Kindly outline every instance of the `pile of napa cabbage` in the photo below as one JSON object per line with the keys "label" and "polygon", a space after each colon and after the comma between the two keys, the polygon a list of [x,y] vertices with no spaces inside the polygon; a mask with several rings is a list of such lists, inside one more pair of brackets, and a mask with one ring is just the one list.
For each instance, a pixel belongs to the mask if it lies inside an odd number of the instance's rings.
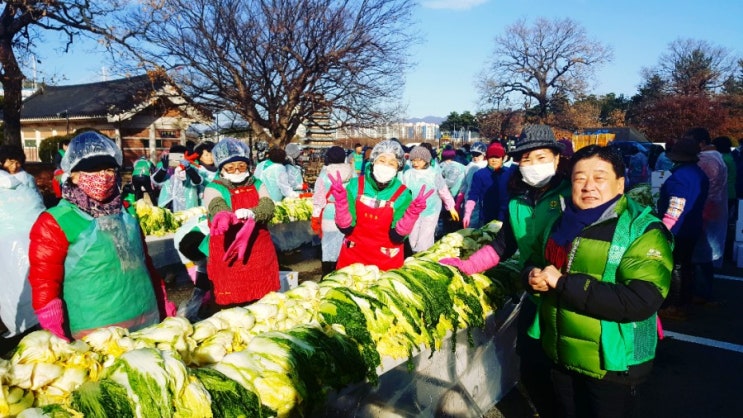
{"label": "pile of napa cabbage", "polygon": [[408,359],[425,348],[439,349],[445,338],[460,329],[483,327],[485,317],[519,292],[515,263],[505,262],[485,274],[463,275],[458,269],[437,263],[440,258],[456,256],[466,257],[493,238],[500,224],[491,224],[478,230],[466,229],[445,236],[429,250],[406,259],[404,267],[384,272],[374,267],[355,264],[329,274],[318,283],[309,280],[284,293],[270,293],[252,305],[226,309],[194,324],[181,317],[171,317],[151,327],[132,332],[120,327],[103,327],[70,344],[42,330],[25,336],[9,359],[0,359],[0,416],[39,417],[262,417],[306,414],[322,404],[327,393],[357,382],[377,382],[382,357]]}

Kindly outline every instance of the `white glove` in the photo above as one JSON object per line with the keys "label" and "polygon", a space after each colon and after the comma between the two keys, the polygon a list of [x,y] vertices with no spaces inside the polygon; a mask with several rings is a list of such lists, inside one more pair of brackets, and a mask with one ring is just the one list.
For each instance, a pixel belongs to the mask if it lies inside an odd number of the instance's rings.
{"label": "white glove", "polygon": [[235,210],[235,216],[239,219],[253,219],[255,216],[254,212],[249,209],[242,208]]}

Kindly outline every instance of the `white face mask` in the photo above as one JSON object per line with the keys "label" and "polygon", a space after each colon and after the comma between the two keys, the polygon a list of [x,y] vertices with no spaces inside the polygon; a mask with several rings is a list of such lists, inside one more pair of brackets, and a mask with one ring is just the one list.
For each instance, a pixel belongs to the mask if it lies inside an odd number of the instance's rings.
{"label": "white face mask", "polygon": [[483,160],[479,161],[473,161],[473,162],[476,166],[480,168],[484,168],[487,164],[487,160]]}
{"label": "white face mask", "polygon": [[242,183],[245,179],[247,179],[250,175],[248,171],[243,172],[239,173],[234,173],[232,174],[224,172],[222,173],[222,177],[230,181],[231,183],[236,184]]}
{"label": "white face mask", "polygon": [[397,173],[396,169],[386,165],[380,164],[375,164],[373,167],[373,173],[374,177],[378,182],[383,183],[387,183],[395,177]]}
{"label": "white face mask", "polygon": [[545,163],[519,167],[520,172],[525,183],[533,187],[539,188],[545,186],[555,174],[555,167],[553,162]]}

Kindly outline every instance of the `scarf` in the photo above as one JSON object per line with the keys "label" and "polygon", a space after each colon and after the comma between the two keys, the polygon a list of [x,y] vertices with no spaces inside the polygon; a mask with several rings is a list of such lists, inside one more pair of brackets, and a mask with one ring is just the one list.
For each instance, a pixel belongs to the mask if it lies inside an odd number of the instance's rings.
{"label": "scarf", "polygon": [[62,185],[62,197],[78,207],[84,212],[95,218],[103,216],[111,215],[120,213],[122,209],[122,205],[121,196],[118,187],[107,202],[99,202],[91,198],[87,195],[78,187],[69,180]]}
{"label": "scarf", "polygon": [[545,251],[546,260],[562,271],[567,259],[567,255],[572,243],[582,230],[599,220],[608,207],[615,203],[621,197],[621,193],[614,198],[596,207],[588,209],[580,209],[574,206],[572,200],[568,200],[562,215],[560,219],[555,226],[550,235]]}

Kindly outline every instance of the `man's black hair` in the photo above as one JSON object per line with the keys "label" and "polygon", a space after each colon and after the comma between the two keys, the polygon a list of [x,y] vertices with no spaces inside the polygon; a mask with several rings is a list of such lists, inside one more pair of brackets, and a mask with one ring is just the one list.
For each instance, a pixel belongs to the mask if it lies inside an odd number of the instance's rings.
{"label": "man's black hair", "polygon": [[596,157],[611,164],[617,177],[625,177],[625,166],[621,152],[614,147],[594,145],[590,145],[577,150],[570,161],[573,167],[581,160]]}

